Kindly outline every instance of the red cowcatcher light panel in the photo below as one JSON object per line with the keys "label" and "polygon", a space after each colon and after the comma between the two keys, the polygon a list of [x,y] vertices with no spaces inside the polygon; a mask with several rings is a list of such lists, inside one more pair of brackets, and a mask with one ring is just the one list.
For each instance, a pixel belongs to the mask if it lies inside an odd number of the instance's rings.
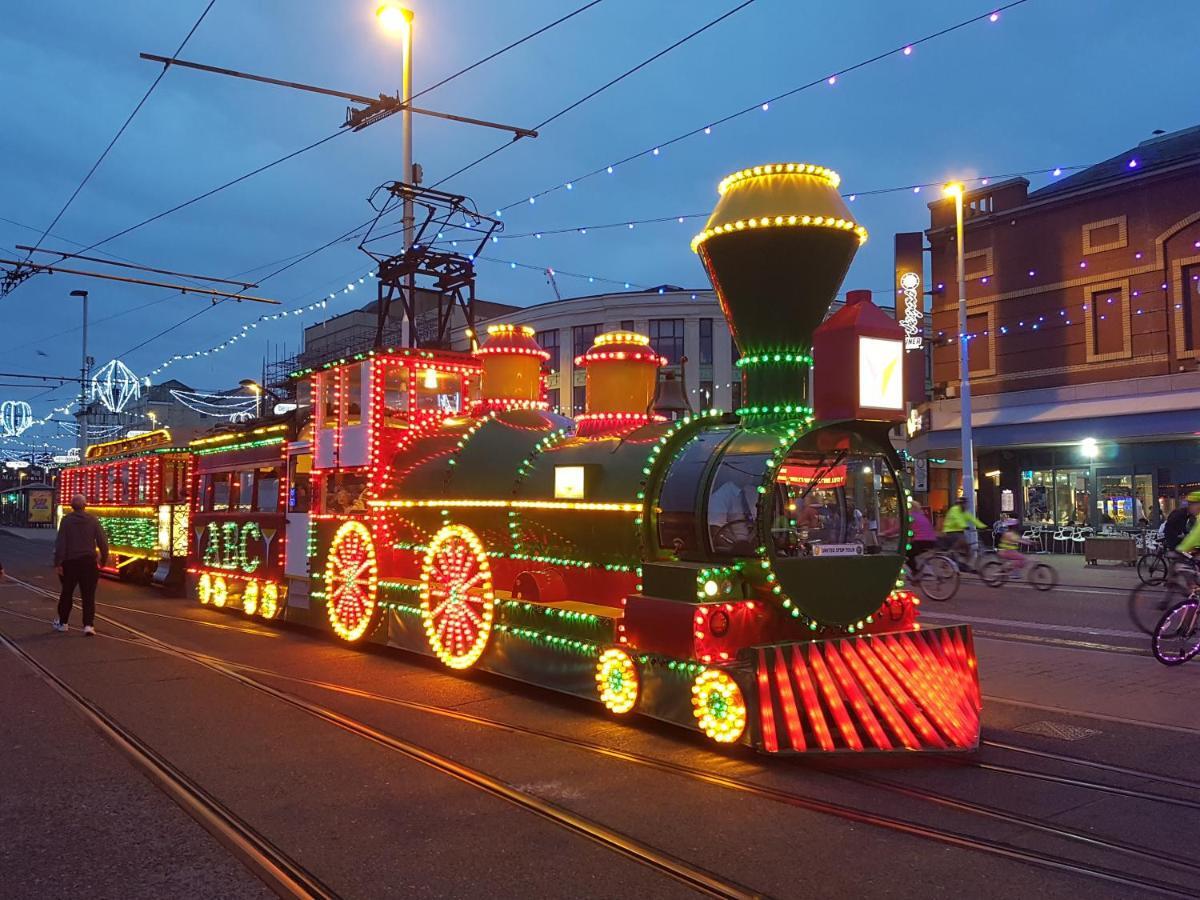
{"label": "red cowcatcher light panel", "polygon": [[904,362],[904,331],[898,323],[873,304],[869,289],[847,292],[845,306],[816,329],[813,336],[814,382],[814,414],[818,421],[854,420],[900,422],[905,421]]}

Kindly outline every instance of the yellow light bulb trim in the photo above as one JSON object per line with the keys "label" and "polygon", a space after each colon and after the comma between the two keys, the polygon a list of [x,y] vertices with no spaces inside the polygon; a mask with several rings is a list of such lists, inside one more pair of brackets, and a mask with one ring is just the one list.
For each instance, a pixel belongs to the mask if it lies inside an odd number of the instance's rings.
{"label": "yellow light bulb trim", "polygon": [[594,338],[593,347],[599,347],[616,343],[636,344],[642,346],[649,346],[650,342],[649,336],[629,331],[613,331],[599,334]]}
{"label": "yellow light bulb trim", "polygon": [[835,171],[826,167],[802,163],[775,163],[760,166],[756,166],[734,172],[724,178],[719,182],[717,190],[719,195],[724,195],[728,190],[742,186],[751,179],[775,175],[794,175],[815,177],[834,188],[839,187],[841,180],[840,175]]}
{"label": "yellow light bulb trim", "polygon": [[699,246],[712,237],[737,230],[744,230],[747,226],[751,228],[768,227],[819,227],[835,230],[852,232],[857,236],[860,246],[868,240],[868,232],[866,228],[850,220],[838,219],[831,217],[802,215],[798,216],[752,218],[746,221],[739,220],[732,223],[719,224],[696,235],[691,242],[691,250],[697,253]]}
{"label": "yellow light bulb trim", "polygon": [[[327,613],[332,629],[337,636],[349,642],[354,642],[364,637],[374,626],[378,600],[378,561],[371,533],[364,524],[355,519],[343,523],[335,533],[327,557],[324,572],[324,584]],[[350,626],[342,620],[334,595],[341,581],[340,590],[351,588],[351,580],[354,587],[364,589],[364,608],[357,622]],[[340,564],[339,550],[342,544],[355,537],[362,545],[365,558],[360,572],[339,578]]]}
{"label": "yellow light bulb trim", "polygon": [[510,324],[505,323],[501,324],[488,325],[486,329],[489,336],[499,336],[504,335],[519,334],[526,337],[532,337],[536,334],[534,328],[530,326]]}
{"label": "yellow light bulb trim", "polygon": [[636,705],[640,691],[640,684],[636,667],[631,657],[623,649],[611,648],[602,653],[598,659],[595,677],[601,701],[612,713],[621,714],[631,711]]}
{"label": "yellow light bulb trim", "polygon": [[719,743],[734,743],[743,735],[747,722],[747,709],[740,689],[730,674],[718,669],[707,669],[697,676],[692,687],[692,699],[694,715],[700,727],[708,737]]}
{"label": "yellow light bulb trim", "polygon": [[[484,545],[471,529],[461,525],[447,525],[438,531],[430,542],[423,562],[420,580],[420,605],[423,623],[429,645],[436,656],[451,669],[466,669],[473,665],[486,649],[492,629],[496,604],[490,566]],[[446,611],[440,628],[433,616],[455,601],[453,587],[450,596],[435,609],[433,603],[433,573],[440,554],[444,551],[454,554],[446,545],[460,541],[466,544],[468,554],[474,558],[477,568],[473,590],[478,597],[481,608],[475,638],[466,650],[458,653],[452,652],[443,636],[447,618],[455,616],[453,610]]]}

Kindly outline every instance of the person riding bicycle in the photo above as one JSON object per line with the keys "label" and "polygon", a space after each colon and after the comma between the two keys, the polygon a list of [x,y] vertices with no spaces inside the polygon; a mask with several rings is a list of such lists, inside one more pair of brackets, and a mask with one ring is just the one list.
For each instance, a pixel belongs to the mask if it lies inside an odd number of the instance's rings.
{"label": "person riding bicycle", "polygon": [[966,497],[960,497],[947,511],[943,524],[943,544],[949,549],[956,552],[969,553],[970,546],[965,534],[968,527],[972,525],[978,528],[986,528],[986,524],[966,510]]}
{"label": "person riding bicycle", "polygon": [[913,535],[909,541],[910,548],[907,553],[908,563],[911,571],[915,572],[917,568],[916,560],[923,553],[934,548],[938,541],[938,534],[924,510],[919,504],[914,503],[910,510],[910,527]]}
{"label": "person riding bicycle", "polygon": [[1009,518],[1002,521],[1004,529],[998,538],[998,554],[1000,558],[1009,562],[1014,573],[1019,573],[1024,567],[1027,560],[1025,554],[1021,552],[1020,547],[1024,544],[1032,544],[1032,541],[1022,537],[1016,530],[1017,520]]}
{"label": "person riding bicycle", "polygon": [[1200,547],[1200,491],[1192,491],[1187,496],[1188,510],[1192,517],[1192,525],[1186,536],[1174,548],[1176,552],[1187,555]]}
{"label": "person riding bicycle", "polygon": [[1175,551],[1186,537],[1190,537],[1189,532],[1195,533],[1195,524],[1200,521],[1200,491],[1193,491],[1186,496],[1187,504],[1172,511],[1167,518],[1163,530],[1163,548],[1168,551]]}

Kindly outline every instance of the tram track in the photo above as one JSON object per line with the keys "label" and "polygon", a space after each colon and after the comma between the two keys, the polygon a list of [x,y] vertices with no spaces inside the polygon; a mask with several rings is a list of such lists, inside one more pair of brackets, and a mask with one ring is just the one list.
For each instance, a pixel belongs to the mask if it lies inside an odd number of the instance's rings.
{"label": "tram track", "polygon": [[[239,671],[236,663],[180,647],[111,617],[97,612],[96,618],[136,636],[132,644],[153,649],[195,663],[361,738],[421,763],[437,771],[533,814],[651,869],[705,895],[730,900],[751,900],[764,895],[625,834],[500,780],[478,769],[376,728],[365,722],[272,686]],[[0,632],[0,640],[77,697],[79,702],[94,706],[18,647],[15,641]],[[16,582],[43,596],[53,597],[52,592],[13,578]],[[33,619],[10,610],[1,610],[12,615]],[[123,640],[113,635],[105,635],[108,639]]]}
{"label": "tram track", "polygon": [[[1168,896],[1193,896],[1193,892],[1171,883],[940,828],[734,778],[692,766],[547,731],[335,683],[289,675],[192,650],[148,634],[124,622],[103,615],[99,618],[135,636],[131,639],[107,635],[113,639],[154,646],[164,652],[187,659],[304,709],[351,731],[397,750],[393,742],[424,754],[437,755],[356,720],[258,681],[255,675],[536,738],[771,801],[1006,858]],[[1019,814],[870,776],[848,774],[830,766],[820,766],[822,772],[850,782],[1035,831],[1098,851],[1111,852],[1194,874],[1200,873],[1200,865],[1148,848],[1099,837]],[[1200,804],[1184,799],[1005,766],[962,762],[963,766],[976,766],[1003,774],[1037,778],[1137,799],[1200,808]],[[1156,777],[1151,773],[1094,763],[1095,767],[1137,777]],[[1076,758],[1030,751],[1072,763]],[[53,597],[49,591],[30,585],[32,591]],[[191,623],[195,619],[167,616]],[[996,743],[1001,750],[1014,746]],[[716,894],[720,896],[746,896],[737,894]],[[462,766],[451,760],[452,768]]]}

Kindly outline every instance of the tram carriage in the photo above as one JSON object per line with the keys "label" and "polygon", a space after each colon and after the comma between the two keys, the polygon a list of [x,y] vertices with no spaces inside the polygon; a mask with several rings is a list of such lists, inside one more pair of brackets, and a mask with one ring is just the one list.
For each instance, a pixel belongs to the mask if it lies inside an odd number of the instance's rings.
{"label": "tram carriage", "polygon": [[183,448],[173,446],[171,434],[164,428],[141,435],[89,446],[82,462],[64,468],[60,477],[58,519],[67,511],[72,496],[82,494],[104,529],[110,548],[108,565],[101,570],[107,575],[142,583],[153,583],[171,590],[182,588],[188,547],[189,490],[191,455]]}
{"label": "tram carriage", "polygon": [[[640,713],[702,731],[715,741],[776,753],[970,749],[978,742],[980,699],[971,634],[965,626],[920,628],[913,598],[897,581],[908,536],[908,503],[887,433],[897,417],[894,399],[902,341],[875,323],[875,337],[820,360],[831,385],[863,387],[855,403],[826,405],[844,411],[816,422],[807,388],[815,335],[866,231],[854,223],[836,191],[837,174],[817,166],[782,164],[737,172],[720,183],[721,200],[693,247],[703,260],[740,348],[745,407],[730,414],[708,411],[669,422],[652,411],[659,359],[644,336],[626,332],[602,334],[576,362],[587,370],[586,412],[573,421],[546,409],[539,370],[546,355],[522,326],[494,326],[473,354],[411,349],[373,351],[305,372],[315,399],[312,468],[313,510],[305,543],[313,590],[282,604],[286,619],[329,629],[345,642],[373,641],[435,656],[451,669],[481,669],[601,701],[614,714]],[[288,534],[289,556],[301,546]]]}

